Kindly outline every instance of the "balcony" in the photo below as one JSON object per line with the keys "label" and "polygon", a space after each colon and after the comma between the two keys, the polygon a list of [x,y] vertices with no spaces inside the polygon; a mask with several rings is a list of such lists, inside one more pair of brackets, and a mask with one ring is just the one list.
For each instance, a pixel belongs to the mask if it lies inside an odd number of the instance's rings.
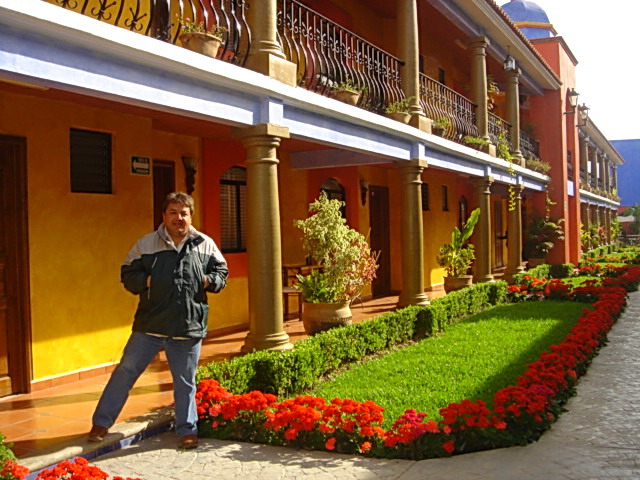
{"label": "balcony", "polygon": [[449,124],[444,130],[443,137],[462,144],[465,136],[478,136],[478,131],[476,125],[476,106],[473,102],[437,81],[423,74],[420,74],[420,102],[426,116],[438,122],[447,119]]}
{"label": "balcony", "polygon": [[540,159],[539,150],[539,142],[521,130],[520,133],[520,149],[522,154],[525,159]]}
{"label": "balcony", "polygon": [[94,2],[75,0],[44,0],[44,1],[127,30],[170,43],[176,44],[182,30],[182,19],[190,19],[197,24],[202,23],[209,31],[215,24],[226,29],[221,47],[217,55],[218,59],[238,65],[244,65],[249,51],[251,34],[245,15],[246,4],[244,0],[156,0],[152,2],[141,0],[117,0]]}
{"label": "balcony", "polygon": [[494,114],[490,112],[488,113],[489,123],[489,136],[491,141],[494,145],[498,145],[501,140],[506,140],[510,145],[511,138],[510,131],[511,125],[503,119]]}
{"label": "balcony", "polygon": [[376,113],[383,113],[387,105],[405,97],[401,85],[400,68],[403,63],[399,59],[295,0],[278,0],[277,26],[278,38],[286,59],[297,65],[299,87],[327,96],[332,96],[337,86],[348,82],[362,90],[357,106]]}

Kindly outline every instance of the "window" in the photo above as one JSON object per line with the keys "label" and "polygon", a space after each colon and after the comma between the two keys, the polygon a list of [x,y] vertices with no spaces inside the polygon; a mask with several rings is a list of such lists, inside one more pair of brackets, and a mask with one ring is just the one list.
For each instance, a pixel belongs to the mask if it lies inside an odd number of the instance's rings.
{"label": "window", "polygon": [[220,184],[221,251],[227,253],[246,252],[246,169],[242,167],[232,167],[222,174]]}
{"label": "window", "polygon": [[428,183],[422,183],[421,186],[421,194],[422,210],[424,211],[428,211],[429,209],[429,187]]}
{"label": "window", "polygon": [[[345,192],[344,188],[337,180],[333,178],[329,178],[321,185],[320,190],[325,192],[328,199],[336,199],[345,202]],[[341,210],[342,218],[346,218],[346,209],[344,203]]]}
{"label": "window", "polygon": [[448,188],[445,184],[442,187],[442,211],[449,211],[448,198]]}
{"label": "window", "polygon": [[101,193],[108,194],[112,193],[112,140],[110,134],[99,132],[76,129],[70,129],[70,174],[71,192],[82,193]]}

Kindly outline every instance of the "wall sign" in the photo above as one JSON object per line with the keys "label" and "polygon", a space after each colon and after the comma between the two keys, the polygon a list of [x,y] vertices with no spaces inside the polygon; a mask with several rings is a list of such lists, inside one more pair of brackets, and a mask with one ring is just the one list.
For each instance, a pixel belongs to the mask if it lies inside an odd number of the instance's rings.
{"label": "wall sign", "polygon": [[131,156],[131,174],[140,175],[150,175],[150,158],[141,156]]}

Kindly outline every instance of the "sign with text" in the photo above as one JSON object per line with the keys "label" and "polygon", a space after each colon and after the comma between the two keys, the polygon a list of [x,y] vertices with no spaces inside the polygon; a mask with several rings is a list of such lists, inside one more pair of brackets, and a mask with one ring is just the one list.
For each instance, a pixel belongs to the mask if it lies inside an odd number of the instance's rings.
{"label": "sign with text", "polygon": [[141,156],[131,156],[131,174],[142,175],[150,175],[150,158]]}

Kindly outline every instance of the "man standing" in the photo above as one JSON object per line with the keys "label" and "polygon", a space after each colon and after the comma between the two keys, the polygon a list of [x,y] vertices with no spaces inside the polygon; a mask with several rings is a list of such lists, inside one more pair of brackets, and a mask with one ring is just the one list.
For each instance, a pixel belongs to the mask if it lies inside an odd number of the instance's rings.
{"label": "man standing", "polygon": [[195,376],[202,340],[207,334],[207,291],[216,293],[225,287],[228,271],[226,262],[212,239],[191,227],[194,204],[192,197],[182,192],[175,192],[168,195],[163,204],[163,222],[155,232],[143,236],[130,250],[121,269],[121,280],[128,291],[140,296],[131,335],[126,345],[120,362],[112,374],[93,415],[93,425],[88,437],[88,441],[99,442],[103,440],[121,411],[135,382],[160,350],[164,348],[173,380],[176,428],[182,448],[196,448],[198,443]]}

